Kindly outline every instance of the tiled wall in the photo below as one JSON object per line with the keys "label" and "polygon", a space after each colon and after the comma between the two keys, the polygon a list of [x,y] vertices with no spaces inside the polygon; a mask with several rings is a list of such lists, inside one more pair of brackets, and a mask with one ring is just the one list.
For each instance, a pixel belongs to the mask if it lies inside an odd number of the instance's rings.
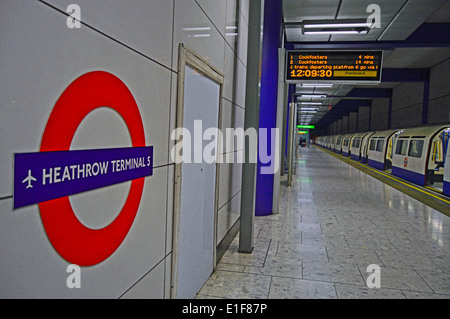
{"label": "tiled wall", "polygon": [[430,85],[429,108],[428,119],[429,123],[439,123],[446,120],[450,122],[450,88],[449,84],[450,80],[450,59],[449,59],[432,68],[430,75]]}
{"label": "tiled wall", "polygon": [[[424,86],[424,82],[407,82],[405,83],[400,83],[393,89],[392,110],[392,119],[391,128],[406,128],[421,125],[422,121]],[[450,80],[450,58],[431,68],[430,73],[429,102],[428,100],[428,124],[435,124],[450,121],[450,108],[448,107],[450,100],[450,92],[448,84]],[[370,127],[371,131],[380,131],[388,129],[389,98],[377,98],[373,100]],[[368,130],[369,124],[369,118],[368,107],[359,108],[358,125],[358,132],[363,132]],[[336,120],[326,131],[328,135],[347,133],[338,128],[338,123]]]}
{"label": "tiled wall", "polygon": [[[98,0],[32,0],[26,1],[4,0],[0,2],[0,210],[0,297],[117,298],[122,297],[169,298],[171,279],[173,179],[174,165],[170,157],[170,134],[175,126],[175,114],[178,44],[182,42],[207,60],[225,75],[222,127],[242,127],[244,122],[249,0],[134,0],[120,1]],[[66,285],[68,263],[53,249],[42,224],[37,205],[16,210],[12,210],[13,154],[19,152],[38,152],[47,121],[54,105],[66,87],[81,75],[96,70],[107,71],[119,77],[130,89],[140,109],[145,131],[146,144],[154,146],[154,174],[146,179],[142,201],[134,224],[124,242],[110,258],[98,265],[81,269],[81,289],[68,289]],[[85,148],[124,147],[131,145],[125,124],[110,109],[102,108],[89,115],[77,131],[72,147]],[[239,217],[242,166],[238,164],[221,164],[219,180],[219,209],[217,225],[217,242],[219,243]],[[104,220],[113,220],[127,196],[129,183],[71,197],[71,203],[77,215],[82,216],[87,211],[95,212]],[[82,25],[81,29],[69,29],[66,24],[67,19],[66,8],[71,2],[80,5]],[[196,35],[192,28],[202,28],[203,37]],[[88,217],[86,223],[96,222]],[[236,154],[241,150],[230,151]]]}

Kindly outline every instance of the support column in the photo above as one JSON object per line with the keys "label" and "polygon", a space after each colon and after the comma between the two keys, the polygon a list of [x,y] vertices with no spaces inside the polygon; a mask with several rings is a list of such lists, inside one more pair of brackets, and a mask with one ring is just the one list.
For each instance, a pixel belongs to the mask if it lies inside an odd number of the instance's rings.
{"label": "support column", "polygon": [[423,100],[422,119],[422,124],[425,125],[428,123],[428,117],[429,103],[430,83],[430,69],[426,70],[426,76],[425,74],[426,79],[424,82],[424,89]]}
{"label": "support column", "polygon": [[257,216],[264,216],[273,214],[274,169],[269,167],[273,166],[276,159],[276,154],[270,154],[275,148],[276,143],[274,135],[271,130],[277,127],[278,79],[278,50],[281,46],[282,32],[282,0],[265,0],[264,13],[264,28],[262,57],[260,110],[259,129],[266,129],[267,140],[263,139],[263,135],[259,135],[259,141],[258,148],[264,150],[258,154],[267,155],[265,160],[270,162],[264,164],[260,155],[258,161],[256,193],[256,203],[255,212]]}
{"label": "support column", "polygon": [[[263,25],[264,17],[264,0],[250,0],[249,15],[248,50],[247,69],[246,92],[246,101],[244,129],[255,128],[259,128],[260,104],[260,80]],[[243,163],[242,174],[241,208],[239,246],[239,252],[244,253],[251,253],[253,249],[253,230],[255,210],[256,169],[258,164],[250,162],[250,148],[249,143],[245,143],[245,162]]]}
{"label": "support column", "polygon": [[388,117],[388,127],[386,127],[390,130],[392,127],[392,118],[393,100],[393,89],[390,89],[389,92],[389,100]]}
{"label": "support column", "polygon": [[276,161],[275,166],[273,192],[273,207],[272,211],[274,215],[279,213],[279,204],[281,184],[281,166],[283,159],[282,150],[281,152],[283,141],[282,135],[283,133],[283,116],[285,107],[286,99],[286,88],[284,68],[285,66],[285,60],[286,52],[284,48],[280,48],[278,54],[279,61],[278,74],[278,89],[276,121],[276,126],[279,130],[279,135],[276,142],[279,145],[274,149],[278,151],[274,158],[277,162]]}

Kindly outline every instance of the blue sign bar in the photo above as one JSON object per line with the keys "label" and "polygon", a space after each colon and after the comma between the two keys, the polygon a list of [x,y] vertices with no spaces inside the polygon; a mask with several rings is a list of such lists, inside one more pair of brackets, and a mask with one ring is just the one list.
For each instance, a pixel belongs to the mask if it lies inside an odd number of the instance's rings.
{"label": "blue sign bar", "polygon": [[67,151],[53,152],[17,153],[14,157],[14,205],[15,209],[96,189],[149,176],[153,175],[153,146],[145,147]]}

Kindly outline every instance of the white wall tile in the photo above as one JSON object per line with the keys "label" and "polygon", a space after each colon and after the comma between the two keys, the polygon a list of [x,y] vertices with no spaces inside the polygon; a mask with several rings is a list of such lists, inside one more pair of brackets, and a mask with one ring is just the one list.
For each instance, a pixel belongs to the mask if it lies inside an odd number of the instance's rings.
{"label": "white wall tile", "polygon": [[248,35],[248,24],[246,19],[244,15],[240,13],[239,18],[239,31],[237,49],[237,54],[244,65],[245,67],[247,64],[247,57]]}
{"label": "white wall tile", "polygon": [[[75,3],[79,5],[81,10],[81,21],[97,29],[111,37],[129,46],[143,54],[170,68],[171,66],[173,13],[173,2],[166,0],[133,0],[121,1],[99,0],[94,1],[86,0],[43,0],[65,12],[70,4]],[[65,23],[60,26],[65,28]],[[72,32],[78,32],[75,28]]]}
{"label": "white wall tile", "polygon": [[237,163],[237,156],[242,154],[237,152],[233,152],[234,158],[234,163],[223,163],[219,165],[219,191],[218,189],[219,195],[218,205],[219,209],[224,205],[241,190],[242,180],[242,163]]}
{"label": "white wall tile", "polygon": [[178,47],[180,43],[184,44],[202,57],[212,65],[223,73],[224,49],[224,41],[222,36],[199,6],[194,0],[175,0],[174,32],[173,45],[174,49],[173,58],[173,66],[175,67],[178,63]]}
{"label": "white wall tile", "polygon": [[[165,262],[163,261],[160,263],[147,274],[142,278],[132,287],[121,296],[121,299],[164,299],[165,285]],[[151,289],[148,288],[151,287]]]}
{"label": "white wall tile", "polygon": [[227,5],[226,1],[220,0],[195,0],[208,17],[213,23],[217,29],[223,36],[225,35],[226,13]]}
{"label": "white wall tile", "polygon": [[241,193],[239,192],[236,196],[232,198],[229,202],[220,209],[218,213],[217,234],[217,242],[220,243],[221,241],[238,219],[240,215]]}

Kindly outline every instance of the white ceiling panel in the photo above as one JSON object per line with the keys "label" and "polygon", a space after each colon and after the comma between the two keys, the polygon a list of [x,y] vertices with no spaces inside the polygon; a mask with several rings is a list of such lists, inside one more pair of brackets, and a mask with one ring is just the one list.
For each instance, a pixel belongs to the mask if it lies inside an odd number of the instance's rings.
{"label": "white ceiling panel", "polygon": [[347,35],[333,35],[330,41],[376,41],[399,11],[408,0],[381,0],[377,1],[369,0],[343,0],[338,15],[338,19],[363,19],[368,17],[372,12],[367,12],[368,6],[375,3],[380,6],[381,16],[381,28],[372,28],[367,35],[355,35],[351,36]]}
{"label": "white ceiling panel", "polygon": [[386,41],[405,40],[410,35],[422,24],[438,11],[448,0],[409,0],[392,22],[385,32],[381,35],[380,40]]}
{"label": "white ceiling panel", "polygon": [[302,34],[301,28],[286,28],[285,32],[286,36],[286,40],[289,42],[298,42],[302,41],[313,42],[321,42],[328,41],[329,39],[329,35],[308,35],[306,36]]}
{"label": "white ceiling panel", "polygon": [[449,57],[450,57],[450,48],[397,48],[389,57],[384,60],[384,68],[430,68],[438,64]]}
{"label": "white ceiling panel", "polygon": [[450,0],[446,0],[448,1],[437,11],[426,21],[429,23],[449,23],[450,21]]}
{"label": "white ceiling panel", "polygon": [[339,0],[319,0],[321,1],[313,0],[283,0],[283,10],[284,14],[285,22],[300,22],[309,18],[314,17],[314,19],[334,19],[336,14],[337,9],[339,5]]}
{"label": "white ceiling panel", "polygon": [[[293,22],[300,23],[304,20],[313,19],[315,20],[320,19],[322,20],[327,19],[335,19],[336,13],[338,9],[340,0],[284,0],[283,4],[284,22]],[[286,29],[286,40],[292,42],[309,41],[307,42],[329,41],[329,35],[321,35],[307,36],[303,35],[300,28],[296,28],[294,29]]]}

